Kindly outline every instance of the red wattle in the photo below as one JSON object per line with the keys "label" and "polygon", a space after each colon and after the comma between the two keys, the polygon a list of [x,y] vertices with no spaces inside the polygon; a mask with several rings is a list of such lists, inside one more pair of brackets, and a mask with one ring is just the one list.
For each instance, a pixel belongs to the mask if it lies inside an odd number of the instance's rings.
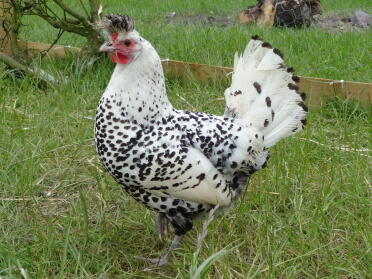
{"label": "red wattle", "polygon": [[111,55],[111,61],[115,63],[126,64],[128,63],[129,59],[129,57],[119,53],[116,53]]}

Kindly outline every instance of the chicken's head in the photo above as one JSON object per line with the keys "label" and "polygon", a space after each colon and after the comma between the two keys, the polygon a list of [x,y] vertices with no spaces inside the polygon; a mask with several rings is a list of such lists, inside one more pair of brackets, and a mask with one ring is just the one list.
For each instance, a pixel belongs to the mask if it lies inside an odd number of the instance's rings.
{"label": "chicken's head", "polygon": [[141,51],[142,48],[141,43],[142,38],[139,36],[138,32],[134,30],[134,23],[132,18],[126,15],[114,14],[109,14],[102,22],[102,26],[107,32],[109,34],[110,40],[102,45],[99,50],[102,52],[107,52],[111,55],[111,59],[113,63],[127,64],[135,60]]}

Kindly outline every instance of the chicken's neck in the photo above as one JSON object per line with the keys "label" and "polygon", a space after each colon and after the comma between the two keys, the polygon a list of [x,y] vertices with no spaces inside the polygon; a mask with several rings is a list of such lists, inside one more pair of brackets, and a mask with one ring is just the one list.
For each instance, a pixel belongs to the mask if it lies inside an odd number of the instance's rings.
{"label": "chicken's neck", "polygon": [[135,121],[142,124],[154,123],[154,121],[159,121],[163,118],[168,116],[172,112],[172,107],[166,95],[163,71],[160,59],[157,54],[151,53],[151,55],[143,55],[134,61],[126,65],[117,64],[106,90],[101,99],[101,105],[113,113],[117,117],[123,118],[131,121]]}

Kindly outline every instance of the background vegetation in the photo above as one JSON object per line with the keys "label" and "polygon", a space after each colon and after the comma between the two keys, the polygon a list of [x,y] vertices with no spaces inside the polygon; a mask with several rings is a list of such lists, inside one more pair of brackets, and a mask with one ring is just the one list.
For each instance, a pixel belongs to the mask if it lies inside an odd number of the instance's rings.
{"label": "background vegetation", "polygon": [[[200,224],[188,235],[168,266],[150,271],[144,271],[148,264],[134,259],[136,255],[153,256],[164,253],[170,242],[162,243],[157,239],[152,213],[129,198],[103,170],[97,160],[93,143],[93,123],[95,108],[114,66],[103,57],[92,66],[90,61],[69,57],[67,59],[35,61],[54,74],[64,76],[67,81],[58,87],[41,90],[29,78],[17,79],[1,66],[0,93],[0,278],[188,278]],[[233,206],[228,214],[212,222],[200,252],[193,265],[197,265],[214,253],[231,244],[240,246],[211,266],[203,278],[367,278],[372,272],[371,263],[371,108],[337,98],[321,107],[310,107],[308,128],[302,133],[283,141],[272,149],[268,168],[254,175],[244,197]],[[371,30],[331,31],[312,27],[308,29],[295,30],[232,25],[226,28],[198,24],[184,25],[181,20],[173,24],[166,24],[165,15],[169,11],[185,17],[203,14],[235,16],[253,1],[211,1],[167,1],[103,1],[106,12],[128,13],[136,19],[137,30],[157,48],[162,57],[218,65],[231,65],[234,52],[243,50],[250,36],[257,33],[285,53],[287,64],[294,67],[299,75],[372,82]],[[223,102],[215,99],[221,97],[226,83],[205,84],[168,79],[168,94],[175,107],[218,113],[223,112]],[[23,38],[34,41],[52,42],[57,32],[38,18],[30,17],[24,21]],[[321,1],[326,15],[352,12],[360,8],[371,13],[371,6],[367,0],[340,1]],[[59,44],[78,46],[84,44],[80,37],[65,33]],[[78,1],[70,2],[78,8]]]}

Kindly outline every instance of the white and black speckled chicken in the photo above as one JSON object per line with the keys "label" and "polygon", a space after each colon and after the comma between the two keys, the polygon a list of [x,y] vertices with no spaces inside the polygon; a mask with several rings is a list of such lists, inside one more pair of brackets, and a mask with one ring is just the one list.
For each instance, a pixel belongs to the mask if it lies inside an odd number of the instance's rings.
{"label": "white and black speckled chicken", "polygon": [[163,233],[168,223],[174,228],[175,236],[168,254],[151,261],[161,266],[167,262],[170,251],[177,247],[183,235],[192,229],[193,219],[204,214],[217,205],[221,208],[228,207],[244,190],[251,174],[265,167],[268,157],[268,148],[277,143],[280,139],[302,130],[305,124],[307,108],[303,102],[304,94],[298,92],[298,77],[292,75],[293,69],[284,66],[281,53],[267,42],[263,42],[256,36],[249,42],[242,56],[235,55],[234,68],[231,87],[225,90],[226,108],[224,116],[217,116],[200,112],[189,112],[173,108],[166,95],[163,72],[160,58],[152,45],[135,31],[132,19],[125,15],[116,15],[110,14],[102,21],[112,40],[101,46],[100,51],[108,52],[116,66],[108,85],[99,103],[97,110],[95,129],[95,140],[99,158],[105,168],[125,190],[136,200],[158,213],[157,222],[159,233]]}

